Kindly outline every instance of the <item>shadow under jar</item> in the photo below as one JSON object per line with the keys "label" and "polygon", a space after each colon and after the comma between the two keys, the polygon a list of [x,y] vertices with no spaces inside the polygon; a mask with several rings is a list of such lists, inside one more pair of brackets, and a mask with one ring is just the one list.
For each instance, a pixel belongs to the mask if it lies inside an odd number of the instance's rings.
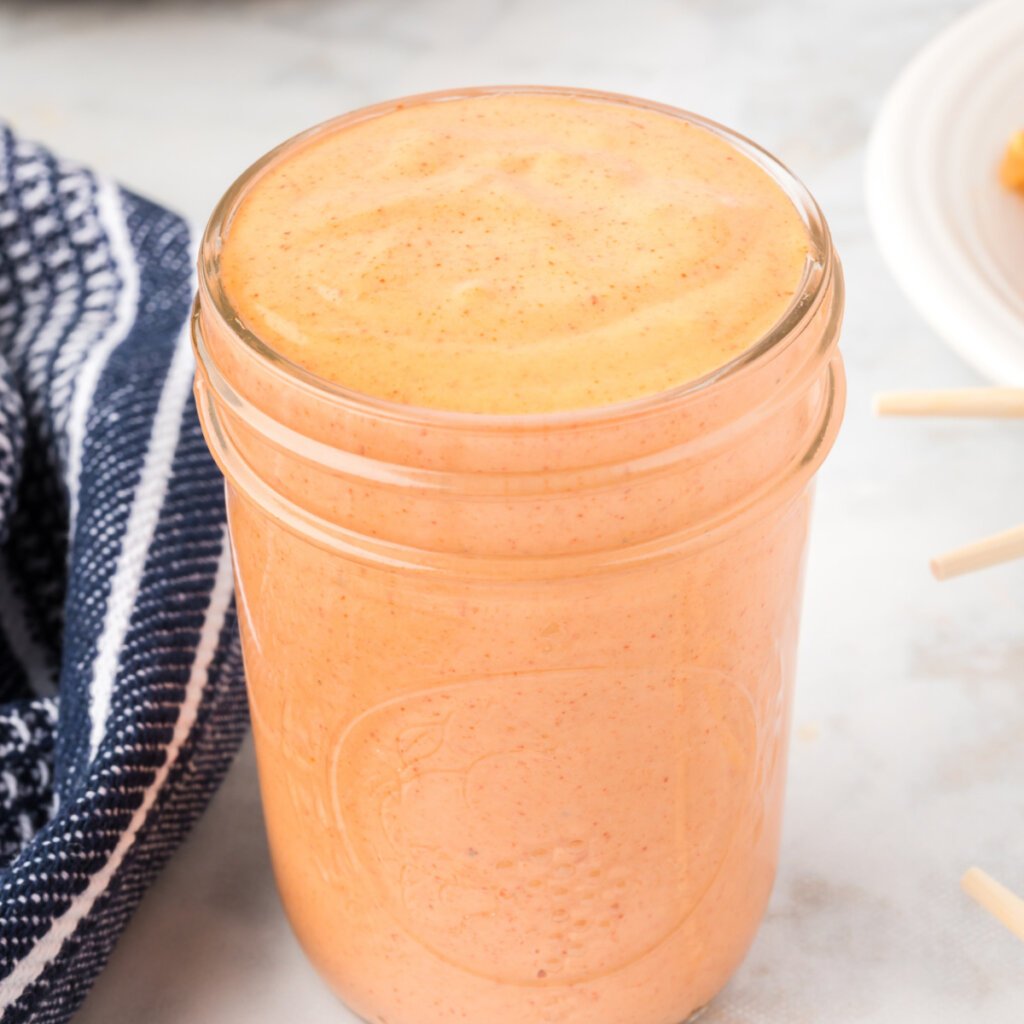
{"label": "shadow under jar", "polygon": [[[221,201],[203,240],[194,328],[197,403],[209,445],[225,476],[238,605],[265,816],[277,882],[295,932],[320,972],[358,1015],[381,1024],[533,1024],[678,1024],[710,1001],[740,963],[765,909],[776,867],[803,564],[814,474],[832,445],[842,414],[845,387],[837,345],[843,278],[826,227],[812,198],[784,168],[749,142],[692,115],[621,97],[553,90],[664,113],[725,139],[778,183],[807,225],[808,251],[803,277],[782,319],[729,363],[679,387],[602,407],[521,415],[449,411],[403,404],[351,390],[285,359],[246,325],[223,287],[220,255],[239,205],[264,172],[345,118],[293,139],[248,170]],[[467,91],[401,101],[424,105]],[[348,118],[386,116],[393,103]]]}

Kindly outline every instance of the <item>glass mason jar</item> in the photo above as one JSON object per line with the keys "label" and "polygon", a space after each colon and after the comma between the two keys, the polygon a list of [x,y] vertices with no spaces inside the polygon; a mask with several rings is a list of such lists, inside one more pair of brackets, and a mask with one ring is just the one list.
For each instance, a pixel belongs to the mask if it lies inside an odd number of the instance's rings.
{"label": "glass mason jar", "polygon": [[[417,408],[360,394],[315,376],[277,354],[239,320],[221,286],[217,260],[234,211],[262,170],[317,133],[395,109],[392,103],[352,114],[288,141],[244,173],[218,205],[203,240],[194,327],[197,403],[210,447],[225,476],[240,622],[266,823],[277,883],[293,928],[318,969],[358,1015],[387,1024],[436,1024],[464,1019],[495,1024],[674,1024],[708,1003],[740,963],[766,907],[777,861],[791,693],[813,475],[833,444],[842,414],[845,384],[836,345],[843,304],[842,274],[821,211],[786,169],[750,142],[693,115],[628,98],[582,94],[667,112],[716,133],[761,166],[791,198],[807,224],[810,252],[798,294],[775,327],[732,362],[693,383],[610,407],[550,414],[490,415]],[[471,91],[403,99],[402,104],[429,103]]]}

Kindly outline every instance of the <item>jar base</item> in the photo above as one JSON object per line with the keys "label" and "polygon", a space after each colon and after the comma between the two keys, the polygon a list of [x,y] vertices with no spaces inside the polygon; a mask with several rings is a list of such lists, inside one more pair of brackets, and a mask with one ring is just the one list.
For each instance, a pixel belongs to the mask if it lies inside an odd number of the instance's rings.
{"label": "jar base", "polygon": [[[711,1005],[711,1000],[695,1010],[686,1018],[681,1021],[680,1024],[692,1024],[702,1017]],[[376,1024],[373,1019],[363,1017],[357,1014],[342,1000],[338,998],[339,1005],[361,1024]]]}

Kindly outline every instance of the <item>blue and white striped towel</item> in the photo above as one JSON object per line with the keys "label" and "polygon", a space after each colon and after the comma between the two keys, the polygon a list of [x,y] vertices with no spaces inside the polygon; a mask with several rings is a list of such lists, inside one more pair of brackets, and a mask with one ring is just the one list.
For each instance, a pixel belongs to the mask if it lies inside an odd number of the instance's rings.
{"label": "blue and white striped towel", "polygon": [[181,218],[19,138],[0,125],[0,1023],[66,1021],[83,998],[148,884],[205,806],[240,744],[246,716],[220,479],[204,445],[191,397],[192,360],[184,330],[192,287],[189,233]]}

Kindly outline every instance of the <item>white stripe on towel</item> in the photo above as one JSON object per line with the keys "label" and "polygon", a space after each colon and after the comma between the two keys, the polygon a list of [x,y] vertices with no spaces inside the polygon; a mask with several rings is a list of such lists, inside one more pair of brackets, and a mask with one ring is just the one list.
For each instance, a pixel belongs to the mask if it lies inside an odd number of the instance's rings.
{"label": "white stripe on towel", "polygon": [[87,418],[102,371],[111,354],[128,335],[136,319],[139,297],[139,270],[129,236],[119,189],[113,182],[102,178],[98,183],[96,201],[98,214],[109,241],[111,253],[116,264],[121,284],[117,299],[114,320],[104,338],[90,350],[79,372],[72,396],[67,427],[68,449],[68,471],[66,475],[70,496],[70,521],[72,536],[77,517],[79,484]]}
{"label": "white stripe on towel", "polygon": [[122,647],[128,630],[166,492],[186,406],[191,394],[193,371],[192,353],[185,336],[178,340],[167,377],[164,383],[152,425],[148,447],[123,534],[121,547],[110,583],[108,605],[91,670],[92,678],[88,689],[90,696],[90,759],[94,757],[105,733]]}

